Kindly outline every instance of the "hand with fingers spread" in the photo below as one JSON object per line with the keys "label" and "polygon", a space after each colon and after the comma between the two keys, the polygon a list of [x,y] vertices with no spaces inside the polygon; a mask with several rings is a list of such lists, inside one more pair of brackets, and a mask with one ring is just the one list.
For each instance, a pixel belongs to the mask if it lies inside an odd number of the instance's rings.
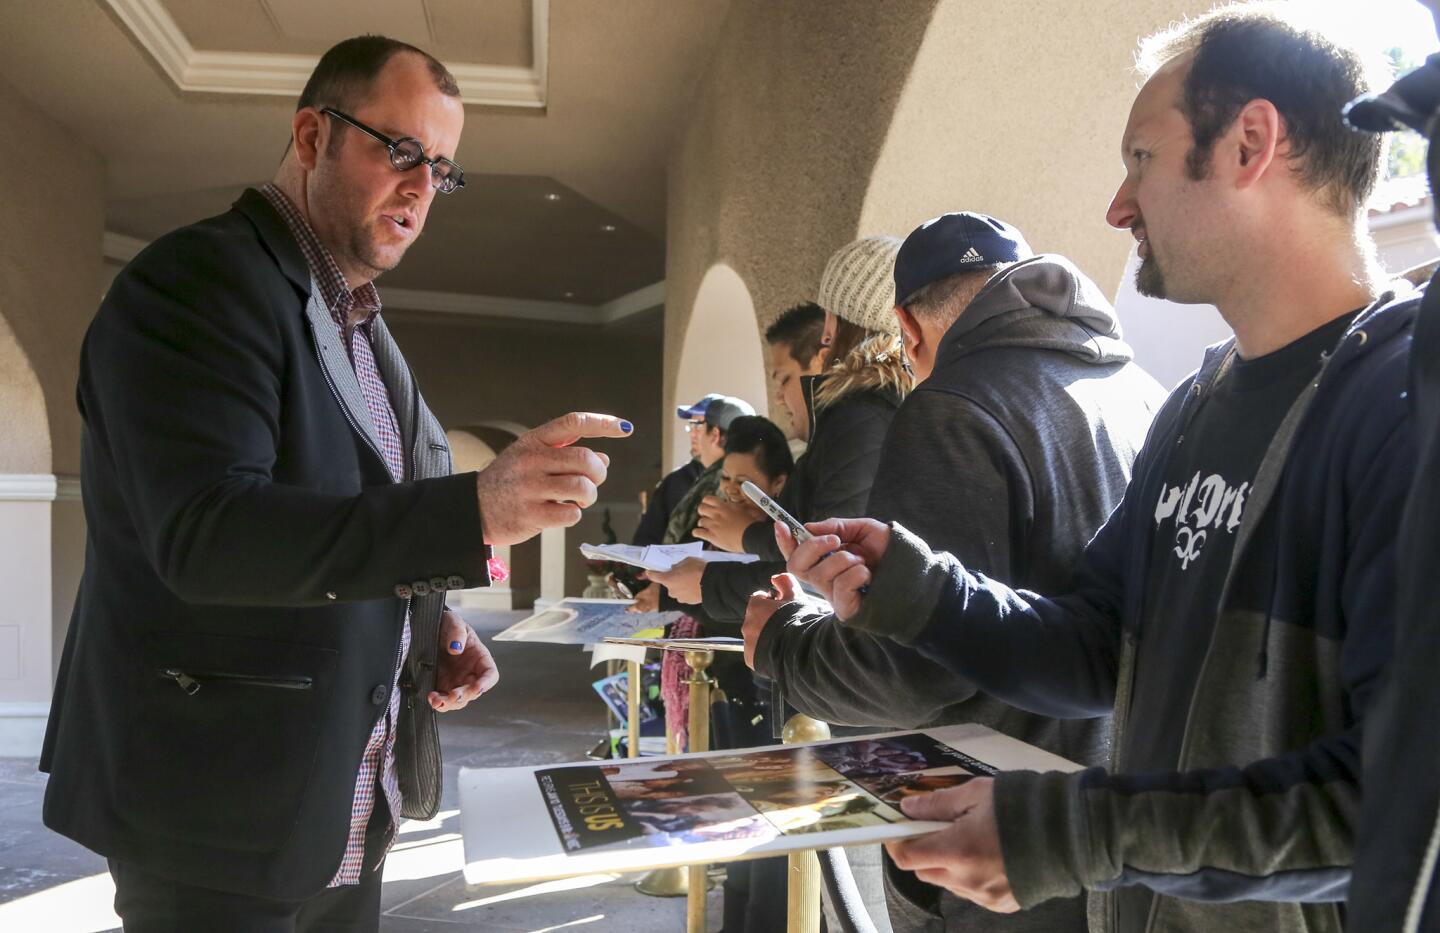
{"label": "hand with fingers spread", "polygon": [[648,571],[647,575],[654,583],[664,587],[673,599],[683,604],[697,606],[702,605],[702,592],[701,581],[707,563],[697,558],[687,558],[674,566],[667,572]]}
{"label": "hand with fingers spread", "polygon": [[1020,906],[1014,895],[1004,866],[994,808],[994,778],[976,778],[958,786],[906,799],[900,805],[907,817],[918,820],[950,821],[951,825],[933,834],[887,843],[886,848],[898,868],[916,873],[921,880],[944,888],[991,911],[1007,913],[1018,911]]}
{"label": "hand with fingers spread", "polygon": [[831,603],[838,619],[845,622],[856,614],[876,568],[888,548],[891,530],[887,524],[870,519],[831,519],[807,524],[806,528],[814,537],[798,545],[788,529],[778,522],[775,529],[777,543],[787,562],[787,570],[813,587]]}
{"label": "hand with fingers spread", "polygon": [[788,573],[776,575],[771,578],[771,592],[758,591],[751,595],[747,605],[742,628],[745,663],[753,670],[755,666],[755,652],[762,632],[773,616],[783,606],[801,597],[800,581]]}
{"label": "hand with fingers spread", "polygon": [[765,516],[759,509],[747,502],[731,502],[719,496],[706,496],[698,507],[699,522],[693,532],[695,537],[725,551],[739,553],[744,551],[743,536],[746,529],[754,522],[764,520]]}
{"label": "hand with fingers spread", "polygon": [[574,445],[583,438],[619,438],[631,436],[634,427],[628,422],[608,415],[572,412],[522,435],[497,456],[494,462],[477,476],[477,490],[485,544],[502,545],[521,543],[549,527],[571,527],[579,521],[582,509],[595,503],[598,487],[606,480],[609,456]]}
{"label": "hand with fingers spread", "polygon": [[442,612],[441,634],[443,651],[439,655],[434,689],[426,698],[434,710],[445,712],[461,709],[497,685],[499,677],[498,668],[490,652],[476,633],[457,612],[447,609]]}

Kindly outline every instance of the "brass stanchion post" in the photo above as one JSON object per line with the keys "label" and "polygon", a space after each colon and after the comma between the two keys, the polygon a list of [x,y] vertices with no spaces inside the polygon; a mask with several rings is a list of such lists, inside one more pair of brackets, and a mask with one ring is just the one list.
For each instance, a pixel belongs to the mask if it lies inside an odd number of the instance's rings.
{"label": "brass stanchion post", "polygon": [[[705,871],[702,865],[698,869],[677,867],[656,869],[649,872],[634,885],[640,893],[652,896],[670,897],[687,896],[687,930],[704,933],[705,892],[709,885]],[[709,724],[708,710],[710,686],[714,681],[703,671],[714,660],[712,651],[698,652],[686,652],[686,661],[697,671],[696,676],[688,679],[690,708],[688,725],[689,733],[687,752],[708,750]],[[668,755],[680,754],[676,737],[669,728],[667,716],[666,751]],[[700,719],[702,726],[697,730],[697,708],[702,699],[704,712]],[[698,667],[696,657],[704,654],[704,664]],[[697,696],[698,689],[703,689],[706,695],[702,698]],[[702,677],[705,683],[701,688],[696,682]],[[699,926],[694,925],[697,909]]]}
{"label": "brass stanchion post", "polygon": [[[788,854],[787,917],[787,933],[819,933],[821,912],[820,907],[820,871],[817,857],[813,849]],[[795,744],[827,740],[831,737],[829,725],[804,715],[796,714],[787,721],[782,732],[782,743]]]}
{"label": "brass stanchion post", "polygon": [[634,660],[626,660],[628,685],[627,706],[628,747],[627,758],[640,758],[639,742],[641,694],[641,662]]}
{"label": "brass stanchion post", "polygon": [[[688,752],[709,751],[710,717],[710,695],[714,680],[707,672],[713,661],[713,652],[706,650],[685,652],[685,660],[694,673],[687,681],[689,688]],[[706,896],[708,885],[707,866],[693,865],[688,867],[687,914],[687,933],[705,933]]]}

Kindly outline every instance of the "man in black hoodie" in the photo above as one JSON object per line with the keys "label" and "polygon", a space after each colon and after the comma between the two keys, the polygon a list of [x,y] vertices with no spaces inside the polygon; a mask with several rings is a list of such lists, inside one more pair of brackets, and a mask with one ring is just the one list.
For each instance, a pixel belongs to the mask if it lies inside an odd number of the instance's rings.
{"label": "man in black hoodie", "polygon": [[[995,566],[1029,589],[1066,583],[1084,546],[1121,498],[1150,422],[1165,393],[1132,359],[1113,310],[1097,286],[1064,257],[1034,254],[1014,226],[980,214],[954,212],[926,222],[907,237],[895,262],[897,311],[904,344],[919,383],[896,414],[886,439],[866,515],[924,528],[919,534],[982,566]],[[1079,762],[1101,762],[1108,736],[1108,718],[1060,721],[1023,712],[993,699],[906,645],[833,623],[833,618],[792,607],[768,620],[752,614],[745,629],[756,672],[777,680],[795,707],[827,722],[889,729],[976,721]],[[1017,917],[992,914],[890,867],[887,900],[895,930],[1081,931],[1086,925],[1082,899],[1059,900]]]}

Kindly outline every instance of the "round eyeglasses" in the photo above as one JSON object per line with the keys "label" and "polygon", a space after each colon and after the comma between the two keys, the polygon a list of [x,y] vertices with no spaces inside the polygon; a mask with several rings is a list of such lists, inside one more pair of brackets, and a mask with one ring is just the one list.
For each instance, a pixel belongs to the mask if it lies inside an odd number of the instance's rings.
{"label": "round eyeglasses", "polygon": [[432,187],[443,194],[449,194],[465,186],[464,172],[457,164],[446,158],[428,159],[420,142],[412,137],[394,139],[331,107],[324,107],[319,112],[335,118],[375,139],[387,147],[391,164],[397,171],[405,172],[425,164],[430,170]]}

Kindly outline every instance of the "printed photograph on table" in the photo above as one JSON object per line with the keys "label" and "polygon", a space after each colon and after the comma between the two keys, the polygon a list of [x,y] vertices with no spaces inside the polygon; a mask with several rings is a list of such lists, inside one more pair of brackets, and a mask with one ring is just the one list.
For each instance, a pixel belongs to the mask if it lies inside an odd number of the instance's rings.
{"label": "printed photograph on table", "polygon": [[858,736],[802,744],[628,759],[488,769],[461,769],[458,779],[466,881],[471,884],[529,883],[599,872],[626,872],[767,857],[811,849],[876,844],[941,831],[949,823],[907,819],[899,808],[905,797],[948,787],[1003,770],[1079,772],[1081,766],[975,723],[917,731]]}
{"label": "printed photograph on table", "polygon": [[612,847],[669,846],[725,839],[754,839],[878,826],[906,821],[898,806],[904,796],[952,786],[977,775],[994,774],[996,769],[925,734],[913,733],[879,738],[693,758],[540,769],[535,774],[564,847],[571,852]]}
{"label": "printed photograph on table", "polygon": [[[623,722],[628,721],[629,710],[628,699],[628,691],[629,677],[626,671],[593,682],[592,686],[614,715]],[[657,720],[657,712],[642,698],[639,708],[639,719],[642,724]]]}

